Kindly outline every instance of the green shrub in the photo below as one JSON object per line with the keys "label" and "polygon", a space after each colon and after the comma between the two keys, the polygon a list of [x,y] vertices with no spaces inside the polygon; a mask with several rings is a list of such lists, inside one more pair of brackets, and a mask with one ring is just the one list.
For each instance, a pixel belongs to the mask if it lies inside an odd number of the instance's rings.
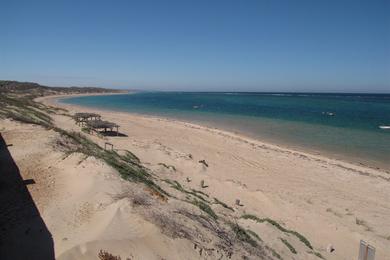
{"label": "green shrub", "polygon": [[189,202],[198,207],[203,211],[205,212],[215,220],[219,219],[218,218],[218,217],[214,211],[212,210],[210,206],[202,201],[200,201],[195,199],[191,201],[189,201]]}
{"label": "green shrub", "polygon": [[223,202],[219,200],[216,198],[214,198],[214,203],[217,204],[221,205],[221,206],[234,212],[234,209]]}
{"label": "green shrub", "polygon": [[247,229],[246,232],[248,233],[257,239],[257,240],[262,241],[262,240],[258,235],[258,234],[251,230]]}
{"label": "green shrub", "polygon": [[241,217],[241,218],[254,220],[255,221],[259,223],[267,222],[274,226],[281,231],[287,233],[291,234],[297,237],[301,242],[305,244],[308,248],[313,249],[313,248],[311,244],[304,236],[297,232],[292,230],[287,229],[282,226],[277,222],[274,220],[267,218],[262,218],[264,219],[259,218],[256,216],[248,214],[246,214]]}
{"label": "green shrub", "polygon": [[209,201],[208,201],[198,194],[198,193],[202,193],[198,191],[192,189],[191,191],[186,190],[178,181],[174,180],[165,179],[164,181],[169,184],[170,184],[171,187],[177,190],[186,194],[192,195],[193,196],[201,200],[206,203],[209,203]]}
{"label": "green shrub", "polygon": [[297,251],[295,249],[286,239],[280,238],[280,239],[289,249],[293,254],[297,254]]}
{"label": "green shrub", "polygon": [[243,242],[247,243],[254,247],[258,247],[258,243],[247,233],[247,231],[237,224],[235,223],[229,223],[232,230],[235,234],[237,239],[238,239]]}

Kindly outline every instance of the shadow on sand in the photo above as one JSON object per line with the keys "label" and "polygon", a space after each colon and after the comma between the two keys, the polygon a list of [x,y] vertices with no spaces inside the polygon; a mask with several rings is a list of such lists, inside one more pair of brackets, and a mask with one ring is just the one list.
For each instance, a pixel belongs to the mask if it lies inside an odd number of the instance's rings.
{"label": "shadow on sand", "polygon": [[8,146],[0,133],[0,259],[4,260],[13,259],[11,260],[28,259],[50,260],[54,259],[54,245],[52,237],[43,220],[28,190],[26,185],[35,185],[34,179],[23,180],[18,168],[8,149],[9,145]]}
{"label": "shadow on sand", "polygon": [[104,136],[117,137],[115,136],[122,137],[127,137],[129,136],[123,133],[118,132],[118,133],[115,131],[99,131],[99,135],[100,134]]}

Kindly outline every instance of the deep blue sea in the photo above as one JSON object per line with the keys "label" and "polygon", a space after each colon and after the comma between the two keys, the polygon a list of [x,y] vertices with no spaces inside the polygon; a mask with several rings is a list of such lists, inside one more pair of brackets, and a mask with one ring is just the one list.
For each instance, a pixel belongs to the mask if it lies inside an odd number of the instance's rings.
{"label": "deep blue sea", "polygon": [[210,93],[202,92],[140,92],[142,93],[116,95],[63,98],[61,102],[97,108],[168,117],[224,129],[292,148],[326,155],[329,157],[365,164],[390,170],[390,130],[382,129],[378,126],[390,126],[390,94],[326,94],[304,93],[270,93],[214,92]]}

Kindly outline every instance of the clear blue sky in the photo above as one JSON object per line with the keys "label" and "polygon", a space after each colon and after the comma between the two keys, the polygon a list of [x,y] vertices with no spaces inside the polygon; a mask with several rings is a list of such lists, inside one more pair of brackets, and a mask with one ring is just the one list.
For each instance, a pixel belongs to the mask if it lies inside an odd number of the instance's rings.
{"label": "clear blue sky", "polygon": [[58,86],[80,85],[84,86],[123,87],[143,89],[184,90],[295,91],[390,92],[390,0],[369,0],[315,0],[299,1],[285,0],[251,1],[247,0],[227,1],[206,0],[182,1],[159,0],[153,1],[38,1],[1,0],[0,5],[0,79],[31,81]]}

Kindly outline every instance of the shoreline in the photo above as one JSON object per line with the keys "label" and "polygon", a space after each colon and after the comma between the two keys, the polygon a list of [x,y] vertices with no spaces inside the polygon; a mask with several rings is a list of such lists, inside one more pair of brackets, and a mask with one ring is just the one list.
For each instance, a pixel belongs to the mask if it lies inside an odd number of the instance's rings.
{"label": "shoreline", "polygon": [[[387,258],[389,253],[387,249],[390,236],[390,228],[387,224],[390,216],[390,206],[388,202],[390,187],[390,176],[387,172],[281,147],[227,131],[160,117],[142,116],[126,112],[109,111],[59,103],[57,99],[64,96],[48,96],[36,100],[46,104],[68,109],[69,114],[82,111],[89,112],[97,112],[106,120],[119,124],[120,136],[85,134],[93,142],[103,148],[105,142],[111,143],[117,152],[130,151],[138,158],[142,165],[162,180],[161,186],[170,189],[163,180],[180,183],[186,189],[199,191],[210,199],[215,198],[234,208],[230,216],[237,220],[239,224],[264,236],[269,246],[277,248],[282,255],[287,253],[285,246],[279,241],[280,234],[265,223],[258,223],[241,218],[247,214],[272,219],[287,229],[296,230],[308,239],[316,250],[329,259],[355,259],[360,239],[364,240],[376,247],[378,258]],[[82,132],[71,117],[59,114],[53,115],[54,125],[67,131]],[[101,168],[106,168],[97,162],[93,171],[88,170],[88,175],[93,174],[100,177]],[[81,184],[79,178],[75,176],[75,182],[83,189],[89,187],[100,190],[100,186]],[[289,238],[291,243],[300,251],[306,252],[299,241]],[[331,254],[325,250],[330,243],[337,249]],[[112,180],[106,179],[99,185],[112,186]],[[225,214],[216,204],[211,203],[211,208]],[[128,224],[121,224],[121,228],[126,228]],[[301,256],[300,259],[314,259]],[[174,205],[177,201],[167,202]],[[96,159],[89,157],[87,161]]]}
{"label": "shoreline", "polygon": [[[88,107],[79,105],[69,104],[61,102],[61,98],[66,98],[82,96],[120,95],[125,93],[90,93],[86,94],[70,94],[45,96],[34,99],[39,102],[47,102],[46,104],[68,109],[85,110],[91,110],[103,113],[113,113],[113,112],[131,116],[175,123],[194,128],[201,129],[208,131],[215,132],[215,134],[222,134],[239,140],[245,143],[250,143],[259,144],[262,146],[266,146],[276,151],[283,152],[311,157],[316,160],[320,160],[324,162],[331,163],[335,165],[342,165],[342,167],[352,170],[356,170],[363,173],[365,168],[370,170],[379,171],[390,174],[390,169],[382,167],[367,164],[360,161],[348,160],[337,158],[333,158],[325,152],[316,150],[312,151],[303,147],[292,147],[286,144],[274,142],[269,140],[264,140],[253,136],[249,136],[244,133],[224,129],[217,126],[208,126],[199,122],[186,121],[174,118],[155,115],[149,115],[145,114],[128,112],[124,111],[107,109],[95,107]],[[130,95],[133,92],[129,92]]]}

